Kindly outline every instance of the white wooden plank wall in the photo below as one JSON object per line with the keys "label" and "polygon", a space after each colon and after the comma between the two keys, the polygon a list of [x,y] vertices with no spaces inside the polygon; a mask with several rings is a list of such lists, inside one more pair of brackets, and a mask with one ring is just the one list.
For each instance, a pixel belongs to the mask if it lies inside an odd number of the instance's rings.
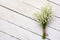
{"label": "white wooden plank wall", "polygon": [[42,6],[43,6],[48,3],[50,3],[52,5],[53,13],[53,18],[47,29],[47,33],[48,35],[46,40],[60,40],[60,1],[58,0],[0,0],[0,40],[42,40],[41,36],[42,34],[42,30],[39,24],[39,23],[35,18],[33,14],[37,12],[39,13]]}

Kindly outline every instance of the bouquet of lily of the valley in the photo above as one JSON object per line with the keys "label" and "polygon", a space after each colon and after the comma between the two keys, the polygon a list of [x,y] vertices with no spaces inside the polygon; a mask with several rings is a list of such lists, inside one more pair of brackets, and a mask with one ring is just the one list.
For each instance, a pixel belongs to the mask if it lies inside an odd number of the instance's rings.
{"label": "bouquet of lily of the valley", "polygon": [[49,22],[52,15],[52,9],[50,5],[47,5],[41,8],[41,13],[39,14],[35,13],[35,15],[37,19],[40,23],[43,31],[42,38],[45,39],[46,39],[46,28]]}

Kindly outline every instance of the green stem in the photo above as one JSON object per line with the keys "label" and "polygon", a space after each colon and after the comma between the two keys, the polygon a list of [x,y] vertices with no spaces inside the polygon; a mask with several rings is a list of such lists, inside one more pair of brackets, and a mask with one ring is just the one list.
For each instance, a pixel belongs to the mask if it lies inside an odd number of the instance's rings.
{"label": "green stem", "polygon": [[43,32],[42,39],[46,39],[46,30],[47,29],[43,28]]}

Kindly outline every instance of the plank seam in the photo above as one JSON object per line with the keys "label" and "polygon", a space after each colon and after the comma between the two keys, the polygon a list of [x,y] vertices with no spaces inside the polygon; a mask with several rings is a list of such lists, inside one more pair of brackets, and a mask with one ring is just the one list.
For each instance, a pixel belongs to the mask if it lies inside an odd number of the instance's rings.
{"label": "plank seam", "polygon": [[47,1],[54,4],[58,6],[60,6],[60,5],[52,1],[48,0]]}
{"label": "plank seam", "polygon": [[18,40],[22,40],[21,39],[9,34],[5,32],[0,30],[0,32],[10,36]]}

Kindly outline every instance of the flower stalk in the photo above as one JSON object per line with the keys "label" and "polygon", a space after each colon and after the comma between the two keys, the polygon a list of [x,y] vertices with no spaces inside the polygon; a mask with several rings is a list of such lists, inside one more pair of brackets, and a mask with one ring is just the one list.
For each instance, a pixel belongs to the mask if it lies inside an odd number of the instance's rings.
{"label": "flower stalk", "polygon": [[35,13],[35,15],[37,19],[40,23],[42,27],[43,34],[42,35],[42,39],[46,39],[46,28],[49,22],[52,15],[52,9],[50,5],[47,5],[41,8],[41,13],[39,14]]}

